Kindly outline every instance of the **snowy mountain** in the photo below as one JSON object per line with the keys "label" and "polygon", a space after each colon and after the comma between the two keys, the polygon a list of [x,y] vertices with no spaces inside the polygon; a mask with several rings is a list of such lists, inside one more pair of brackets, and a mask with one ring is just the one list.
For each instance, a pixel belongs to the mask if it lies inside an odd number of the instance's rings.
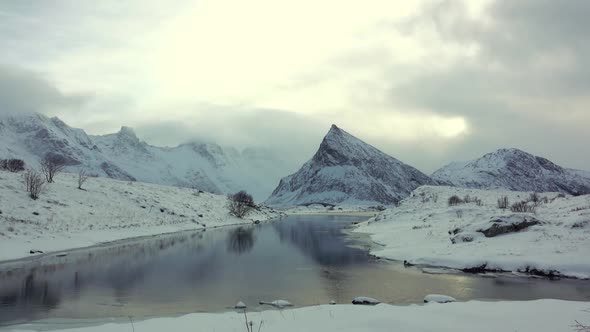
{"label": "snowy mountain", "polygon": [[285,171],[286,167],[278,158],[269,151],[251,148],[240,151],[210,143],[187,143],[172,148],[152,146],[140,140],[130,127],[122,127],[118,133],[99,136],[88,135],[81,129],[72,128],[56,117],[51,118],[38,114],[0,117],[0,158],[22,158],[28,165],[36,165],[39,158],[50,152],[63,155],[67,161],[67,171],[75,172],[80,168],[86,168],[90,174],[117,179],[194,188],[215,193],[227,193],[245,189],[252,193],[257,201],[266,198]]}
{"label": "snowy mountain", "polygon": [[590,193],[590,177],[588,172],[568,169],[559,166],[544,158],[532,155],[526,152],[516,149],[500,149],[473,161],[452,163],[438,170],[431,175],[438,183],[461,187],[487,189],[505,189],[518,191],[559,192],[577,195]]}
{"label": "snowy mountain", "polygon": [[319,149],[311,159],[303,165],[299,171],[282,179],[266,202],[268,205],[288,206],[312,203],[378,204],[390,204],[407,196],[413,190],[419,186],[434,183],[428,176],[369,145],[334,125],[333,125],[321,143]]}

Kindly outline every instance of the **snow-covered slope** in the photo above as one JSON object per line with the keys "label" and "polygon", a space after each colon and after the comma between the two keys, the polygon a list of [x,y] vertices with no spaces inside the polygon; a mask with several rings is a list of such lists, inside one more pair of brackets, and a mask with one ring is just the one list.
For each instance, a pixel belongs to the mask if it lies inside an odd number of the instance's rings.
{"label": "snow-covered slope", "polygon": [[434,183],[429,177],[416,169],[401,162],[353,136],[333,124],[312,159],[305,163],[299,171],[282,179],[266,203],[270,205],[283,206],[288,206],[319,202],[324,203],[374,204],[391,204],[408,195],[412,190],[421,185]]}
{"label": "snow-covered slope", "polygon": [[576,195],[590,193],[590,172],[567,169],[555,164],[544,158],[532,155],[517,149],[500,149],[473,161],[452,163],[438,170],[432,174],[432,178],[440,183],[461,187],[487,189],[501,188],[510,190],[546,192],[550,191],[566,193]]}
{"label": "snow-covered slope", "polygon": [[59,174],[37,201],[30,199],[25,191],[21,174],[0,171],[0,260],[12,259],[28,256],[31,249],[41,250],[46,252],[93,245],[102,242],[147,235],[241,223],[252,223],[252,220],[266,220],[278,217],[278,213],[270,209],[262,207],[252,211],[242,220],[229,215],[226,196],[212,194],[187,188],[115,180],[104,178],[89,178],[83,186],[84,190],[77,189],[77,175],[67,173]]}
{"label": "snow-covered slope", "polygon": [[68,170],[73,172],[82,167],[88,169],[89,173],[121,180],[138,181],[200,189],[215,193],[227,193],[245,189],[252,193],[257,201],[266,198],[280,177],[284,175],[285,165],[278,158],[268,151],[259,149],[247,149],[241,152],[231,148],[223,148],[219,145],[208,143],[190,143],[171,148],[165,148],[152,146],[140,140],[131,128],[123,127],[118,133],[101,136],[87,135],[83,130],[72,128],[56,117],[49,118],[39,114],[0,117],[0,158],[19,158],[34,166],[40,158],[50,151],[64,156],[68,162]]}
{"label": "snow-covered slope", "polygon": [[[502,190],[485,190],[440,186],[424,186],[417,189],[396,208],[387,209],[359,227],[357,231],[370,234],[373,241],[381,245],[370,250],[375,255],[414,264],[461,269],[498,270],[539,274],[544,273],[583,278],[590,278],[590,206],[590,195],[572,196],[556,193],[541,193],[534,213],[518,213],[498,208],[498,199],[506,195],[510,204],[530,199],[531,193]],[[448,200],[453,194],[463,198],[469,196],[468,202],[449,207]],[[487,229],[498,230],[494,224],[507,227],[507,234],[490,234]],[[519,220],[524,228],[513,227]],[[522,222],[538,220],[527,225]],[[530,201],[529,206],[535,205]]]}

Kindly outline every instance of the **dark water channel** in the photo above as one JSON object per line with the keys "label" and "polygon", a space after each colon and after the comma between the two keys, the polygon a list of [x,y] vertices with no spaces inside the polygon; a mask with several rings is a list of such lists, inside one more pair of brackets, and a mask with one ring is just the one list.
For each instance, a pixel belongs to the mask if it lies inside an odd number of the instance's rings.
{"label": "dark water channel", "polygon": [[399,264],[376,260],[369,255],[363,237],[347,235],[343,230],[362,217],[328,216],[292,216],[275,223],[251,226],[226,228],[161,236],[69,252],[65,257],[46,256],[39,259],[0,264],[0,325],[43,319],[75,318],[94,319],[131,316],[138,317],[161,316],[203,311],[225,311],[240,299],[248,304],[252,310],[263,309],[256,304],[261,300],[285,299],[299,306],[327,303],[331,300],[348,304],[354,296],[369,296],[394,304],[420,303],[428,293],[440,293],[450,295],[460,300],[483,299],[526,300],[544,298],[590,301],[590,282],[571,280],[554,281],[506,276],[490,278],[461,274],[453,275],[427,274],[416,268],[405,268]]}

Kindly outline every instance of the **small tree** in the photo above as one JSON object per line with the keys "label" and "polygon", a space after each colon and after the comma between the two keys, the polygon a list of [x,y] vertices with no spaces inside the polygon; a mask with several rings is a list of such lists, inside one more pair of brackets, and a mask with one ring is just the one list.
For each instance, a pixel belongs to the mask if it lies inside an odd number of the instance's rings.
{"label": "small tree", "polygon": [[16,159],[12,158],[13,159],[4,159],[0,160],[0,169],[3,169],[12,172],[17,172],[24,171],[25,169],[25,165],[24,161],[20,159]]}
{"label": "small tree", "polygon": [[54,176],[60,172],[64,169],[66,165],[65,158],[59,154],[48,153],[40,160],[41,170],[45,176],[47,183],[53,183]]}
{"label": "small tree", "polygon": [[452,195],[448,200],[448,205],[451,206],[455,206],[464,203],[464,202],[461,198],[456,195]]}
{"label": "small tree", "polygon": [[239,218],[243,218],[251,209],[255,207],[254,201],[252,196],[245,191],[240,191],[233,194],[228,195],[228,207],[231,214]]}
{"label": "small tree", "polygon": [[82,186],[86,181],[89,177],[85,169],[80,169],[78,173],[78,189],[83,190],[82,187]]}
{"label": "small tree", "polygon": [[39,196],[43,191],[45,187],[46,182],[41,173],[33,169],[30,169],[25,172],[24,177],[25,188],[31,198],[35,200],[39,198]]}

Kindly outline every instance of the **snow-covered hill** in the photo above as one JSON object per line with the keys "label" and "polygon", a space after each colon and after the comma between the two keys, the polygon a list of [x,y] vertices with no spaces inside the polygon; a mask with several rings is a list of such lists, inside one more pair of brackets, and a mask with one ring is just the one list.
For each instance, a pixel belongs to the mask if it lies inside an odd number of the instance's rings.
{"label": "snow-covered hill", "polygon": [[266,202],[270,205],[281,206],[290,206],[311,203],[378,204],[392,204],[400,199],[405,197],[414,189],[421,185],[434,183],[429,177],[416,169],[403,163],[355,137],[334,125],[333,124],[312,159],[305,163],[299,171],[282,179]]}
{"label": "snow-covered hill", "polygon": [[590,193],[590,173],[583,171],[567,169],[555,164],[544,158],[532,155],[517,149],[500,149],[473,161],[452,163],[438,170],[432,174],[432,178],[440,183],[454,186],[471,188],[492,189],[497,188],[520,191],[529,191],[546,192],[550,191],[566,193],[576,195]]}
{"label": "snow-covered hill", "polygon": [[22,158],[28,165],[36,165],[38,159],[48,152],[56,153],[64,156],[68,162],[68,171],[75,172],[80,168],[87,168],[89,173],[110,178],[194,188],[215,193],[227,193],[245,189],[252,193],[257,201],[266,198],[285,171],[285,165],[274,155],[267,150],[247,149],[241,152],[231,148],[223,148],[219,145],[208,143],[190,143],[171,148],[167,148],[152,146],[140,140],[131,128],[123,127],[118,133],[101,136],[90,136],[80,129],[72,128],[56,117],[51,118],[38,114],[0,117],[0,158]]}
{"label": "snow-covered hill", "polygon": [[243,223],[252,223],[252,220],[266,220],[281,216],[276,211],[264,207],[251,211],[244,220],[229,216],[226,196],[202,192],[193,189],[117,180],[105,178],[91,178],[83,185],[84,190],[77,189],[77,175],[66,173],[57,175],[54,183],[50,184],[37,200],[30,199],[25,191],[21,174],[0,171],[0,260],[12,259],[28,256],[31,249],[41,250],[46,252],[93,245],[102,242],[134,237],[193,229]]}
{"label": "snow-covered hill", "polygon": [[[370,250],[377,256],[426,266],[445,267],[457,269],[499,270],[537,274],[550,274],[590,279],[590,260],[587,254],[590,250],[590,195],[572,196],[556,193],[541,193],[537,203],[529,202],[528,207],[536,206],[533,213],[520,213],[498,208],[498,199],[505,196],[511,204],[530,199],[531,193],[503,190],[485,190],[440,186],[424,186],[417,189],[396,208],[387,209],[359,227],[357,231],[370,234],[373,241],[381,245]],[[451,206],[447,203],[454,194],[466,202]]]}

